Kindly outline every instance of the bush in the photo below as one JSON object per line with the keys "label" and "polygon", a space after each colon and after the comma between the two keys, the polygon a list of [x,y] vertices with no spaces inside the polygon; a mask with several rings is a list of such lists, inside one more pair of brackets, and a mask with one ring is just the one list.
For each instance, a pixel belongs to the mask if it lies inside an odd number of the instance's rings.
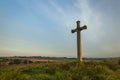
{"label": "bush", "polygon": [[22,74],[20,74],[22,73],[15,69],[9,69],[1,72],[0,80],[24,80],[24,78]]}

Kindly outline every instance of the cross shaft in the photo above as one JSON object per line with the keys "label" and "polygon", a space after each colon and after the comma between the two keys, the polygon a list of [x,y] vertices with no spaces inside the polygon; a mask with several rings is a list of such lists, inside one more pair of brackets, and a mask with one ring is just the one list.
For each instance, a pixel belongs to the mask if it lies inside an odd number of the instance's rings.
{"label": "cross shaft", "polygon": [[77,28],[70,31],[73,32],[71,33],[77,32],[77,57],[78,61],[82,62],[82,49],[81,36],[81,31],[88,28],[87,27],[85,24],[83,27],[80,27],[80,21],[76,21],[77,25]]}

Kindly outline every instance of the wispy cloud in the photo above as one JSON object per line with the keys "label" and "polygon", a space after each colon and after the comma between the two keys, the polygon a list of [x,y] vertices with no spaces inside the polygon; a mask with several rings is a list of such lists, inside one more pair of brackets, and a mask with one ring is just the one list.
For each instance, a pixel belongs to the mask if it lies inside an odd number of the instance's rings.
{"label": "wispy cloud", "polygon": [[[108,3],[104,1],[100,1],[99,3],[94,1],[84,0],[73,0],[75,1],[70,0],[69,2],[65,1],[51,0],[30,0],[32,1],[26,0],[18,0],[14,1],[18,4],[19,9],[14,10],[17,14],[13,16],[14,13],[11,10],[11,14],[7,13],[5,13],[10,15],[8,17],[3,16],[0,20],[2,23],[0,28],[2,28],[0,31],[2,30],[1,39],[7,40],[8,38],[8,43],[12,45],[17,44],[10,49],[14,51],[14,47],[18,47],[15,49],[19,52],[21,50],[25,51],[24,54],[29,55],[26,53],[32,53],[30,54],[36,53],[36,55],[44,55],[44,53],[47,55],[70,56],[76,57],[75,52],[76,54],[76,34],[73,35],[70,33],[71,29],[77,28],[76,27],[76,21],[79,20],[81,21],[81,26],[85,24],[88,26],[88,29],[82,32],[83,52],[85,57],[89,57],[93,56],[94,57],[102,55],[99,53],[105,53],[107,57],[108,56],[112,56],[112,53],[117,53],[115,54],[117,57],[119,50],[117,49],[120,45],[119,44],[119,40],[118,36],[119,32],[119,27],[115,27],[120,25],[119,20],[120,15],[116,13],[120,12],[118,7],[120,7],[118,4],[120,3],[112,3],[112,1]],[[114,9],[114,12],[109,8],[111,4],[112,5],[112,9]],[[111,48],[114,48],[110,46],[115,46],[117,50]],[[102,8],[106,8],[107,10],[106,11]],[[15,38],[12,40],[10,40],[10,38]],[[1,42],[7,43],[7,42],[3,41]],[[0,13],[0,14],[4,14],[2,13],[4,12]],[[14,7],[16,7],[15,4]],[[104,6],[109,6],[107,7]],[[105,56],[100,56],[103,57]]]}

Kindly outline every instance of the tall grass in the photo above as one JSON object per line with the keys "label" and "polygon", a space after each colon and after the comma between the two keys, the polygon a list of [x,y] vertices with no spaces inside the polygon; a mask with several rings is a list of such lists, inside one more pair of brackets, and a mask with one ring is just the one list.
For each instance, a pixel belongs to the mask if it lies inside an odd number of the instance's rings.
{"label": "tall grass", "polygon": [[48,64],[50,63],[46,64],[48,63],[42,64],[36,64],[20,65],[13,65],[7,66],[1,69],[0,70],[0,80],[120,80],[120,65],[118,59],[117,61],[111,60],[107,60],[109,61],[102,61],[96,62],[98,61],[93,61],[83,62],[82,64],[77,62],[72,62],[60,63],[52,64],[54,63]]}

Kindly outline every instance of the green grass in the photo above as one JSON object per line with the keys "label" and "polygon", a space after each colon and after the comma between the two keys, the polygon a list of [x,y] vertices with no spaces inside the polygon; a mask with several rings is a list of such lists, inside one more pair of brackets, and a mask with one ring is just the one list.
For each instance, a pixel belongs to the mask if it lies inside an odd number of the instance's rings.
{"label": "green grass", "polygon": [[82,64],[77,62],[73,62],[57,63],[53,64],[55,63],[35,64],[30,64],[24,65],[26,64],[22,65],[23,64],[19,65],[12,65],[6,66],[0,69],[0,80],[120,80],[120,64],[119,60],[106,60],[102,61],[91,61],[83,62]]}

